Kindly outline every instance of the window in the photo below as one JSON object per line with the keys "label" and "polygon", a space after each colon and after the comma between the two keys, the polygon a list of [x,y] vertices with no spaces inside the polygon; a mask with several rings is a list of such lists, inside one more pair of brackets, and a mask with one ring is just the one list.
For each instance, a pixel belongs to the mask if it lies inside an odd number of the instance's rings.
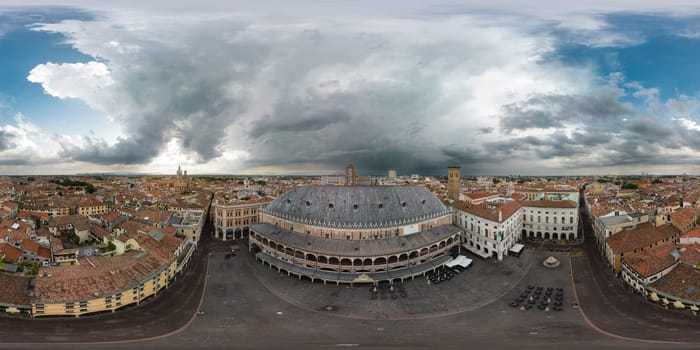
{"label": "window", "polygon": [[353,204],[353,209],[357,210],[359,208],[358,204]]}
{"label": "window", "polygon": [[334,208],[334,204],[333,203],[329,203],[328,206],[329,209],[333,209]]}
{"label": "window", "polygon": [[383,203],[379,203],[378,206],[379,209],[383,209],[384,205],[383,207]]}

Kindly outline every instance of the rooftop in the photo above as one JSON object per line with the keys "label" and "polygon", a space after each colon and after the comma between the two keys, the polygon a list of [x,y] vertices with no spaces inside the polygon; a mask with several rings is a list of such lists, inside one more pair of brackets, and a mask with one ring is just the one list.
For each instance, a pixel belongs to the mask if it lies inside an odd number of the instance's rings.
{"label": "rooftop", "polygon": [[627,223],[631,223],[634,221],[633,220],[630,216],[626,215],[613,215],[615,216],[600,217],[599,220],[603,226],[608,227]]}
{"label": "rooftop", "polygon": [[515,213],[521,206],[521,202],[513,201],[507,202],[503,205],[483,204],[476,205],[461,201],[455,201],[451,204],[454,208],[480,217],[491,221],[498,222],[499,220],[499,211],[501,214],[501,219],[505,220]]}
{"label": "rooftop", "polygon": [[650,222],[645,222],[632,229],[624,230],[613,235],[607,238],[606,241],[615,254],[633,251],[637,249],[645,248],[651,246],[656,243],[676,236],[680,233],[676,228],[668,224],[655,227]]}
{"label": "rooftop", "polygon": [[700,275],[700,271],[692,267],[682,264],[680,264],[666,275],[652,284],[651,287],[669,295],[689,300],[700,302]]}
{"label": "rooftop", "polygon": [[0,286],[2,286],[2,292],[0,292],[0,304],[8,304],[28,306],[31,304],[31,301],[29,293],[30,278],[28,277],[12,275],[0,273]]}
{"label": "rooftop", "polygon": [[164,265],[160,260],[149,254],[139,251],[130,251],[122,255],[111,257],[94,256],[87,258],[80,258],[79,265],[61,266],[46,268],[41,268],[36,280],[35,290],[37,294],[36,301],[41,302],[60,302],[93,298],[100,295],[104,295],[130,288],[150,275]]}
{"label": "rooftop", "polygon": [[645,278],[649,277],[668,268],[676,262],[676,258],[670,253],[678,248],[673,244],[668,243],[656,247],[652,249],[645,250],[641,252],[630,254],[623,257],[624,261],[634,270],[640,275]]}
{"label": "rooftop", "polygon": [[307,220],[321,225],[344,224],[355,224],[364,225],[372,223],[378,224],[392,222],[410,221],[414,222],[426,217],[448,214],[448,210],[435,196],[422,186],[328,186],[306,185],[293,189],[277,198],[268,205],[264,211],[273,215],[287,217],[298,220]]}

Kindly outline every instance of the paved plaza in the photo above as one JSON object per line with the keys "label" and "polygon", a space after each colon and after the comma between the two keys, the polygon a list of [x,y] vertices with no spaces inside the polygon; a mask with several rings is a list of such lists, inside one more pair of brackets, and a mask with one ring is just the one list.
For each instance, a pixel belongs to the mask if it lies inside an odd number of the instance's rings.
{"label": "paved plaza", "polygon": [[496,300],[511,290],[525,275],[533,265],[538,265],[540,259],[534,251],[528,250],[520,258],[507,256],[501,263],[494,260],[482,260],[470,255],[473,260],[472,266],[447,281],[436,284],[429,283],[425,277],[421,276],[401,282],[395,282],[393,294],[388,284],[381,284],[373,299],[370,284],[343,285],[312,283],[307,279],[299,279],[286,273],[256,262],[247,252],[242,252],[241,258],[250,264],[261,283],[277,296],[295,305],[312,310],[328,310],[337,315],[360,318],[397,319],[452,314],[476,309]]}
{"label": "paved plaza", "polygon": [[[75,318],[24,320],[17,327],[16,319],[0,318],[1,348],[20,349],[45,349],[46,342],[55,341],[64,343],[51,345],[53,349],[162,349],[218,348],[265,349],[350,347],[380,349],[462,349],[466,347],[536,349],[633,349],[648,348],[695,349],[694,333],[678,327],[665,338],[662,331],[665,324],[680,325],[684,319],[688,329],[694,328],[698,320],[656,308],[661,316],[655,330],[643,332],[633,319],[619,320],[630,317],[626,309],[614,310],[592,304],[601,292],[596,283],[576,273],[580,263],[589,258],[582,252],[574,254],[574,276],[579,294],[585,294],[580,306],[595,320],[610,318],[617,325],[613,332],[597,329],[571,304],[575,299],[569,254],[530,250],[525,251],[521,258],[507,257],[503,263],[476,260],[470,269],[438,285],[428,285],[423,278],[404,283],[405,297],[372,300],[367,285],[351,287],[312,283],[283,275],[257,262],[244,250],[233,256],[229,255],[230,244],[211,244],[206,248],[214,253],[200,255],[198,259],[209,260],[208,270],[194,267],[206,285],[201,307],[190,310],[192,321],[169,317],[168,309],[158,309],[158,318],[146,323],[140,321],[155,317],[154,310],[147,309],[161,304],[172,308],[172,300],[185,301],[186,306],[199,297],[200,288],[189,288],[190,296],[186,299],[174,298],[166,293],[144,306],[109,315]],[[525,310],[509,305],[529,287],[562,288],[563,311],[543,311],[535,307]],[[562,264],[554,269],[545,268],[541,263],[549,255],[555,256]],[[629,324],[634,336],[663,343],[623,339],[626,331],[625,324]],[[671,343],[673,332],[686,334],[679,344]],[[633,304],[642,313],[650,304]],[[198,279],[183,279],[178,282],[197,283]],[[194,316],[194,310],[203,311],[203,315]],[[118,343],[130,337],[137,340]]]}

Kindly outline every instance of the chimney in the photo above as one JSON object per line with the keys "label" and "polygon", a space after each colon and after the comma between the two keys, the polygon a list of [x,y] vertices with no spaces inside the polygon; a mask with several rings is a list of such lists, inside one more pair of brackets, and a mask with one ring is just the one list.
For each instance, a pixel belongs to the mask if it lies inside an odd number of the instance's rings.
{"label": "chimney", "polygon": [[499,210],[498,215],[498,221],[501,222],[502,222],[502,212],[503,211]]}

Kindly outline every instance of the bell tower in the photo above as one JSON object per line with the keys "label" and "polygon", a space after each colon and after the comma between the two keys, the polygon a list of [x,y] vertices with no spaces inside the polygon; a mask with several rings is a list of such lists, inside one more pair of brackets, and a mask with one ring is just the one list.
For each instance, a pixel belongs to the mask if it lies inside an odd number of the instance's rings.
{"label": "bell tower", "polygon": [[357,178],[356,169],[354,165],[352,164],[348,164],[345,169],[345,185],[348,186],[357,185]]}
{"label": "bell tower", "polygon": [[454,200],[459,200],[460,192],[461,179],[460,172],[460,166],[449,166],[448,169],[448,188],[447,190],[448,194],[448,198]]}

